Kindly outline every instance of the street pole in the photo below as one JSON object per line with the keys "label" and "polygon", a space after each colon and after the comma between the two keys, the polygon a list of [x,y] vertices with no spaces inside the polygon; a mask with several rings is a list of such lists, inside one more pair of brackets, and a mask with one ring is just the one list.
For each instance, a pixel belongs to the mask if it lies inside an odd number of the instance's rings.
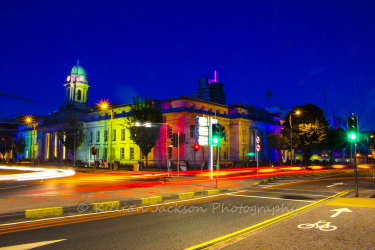
{"label": "street pole", "polygon": [[291,149],[290,154],[291,166],[293,166],[292,155],[292,123],[291,118],[292,114],[291,113],[289,118],[290,122],[290,139]]}
{"label": "street pole", "polygon": [[178,131],[178,135],[177,138],[178,136],[177,140],[178,144],[177,142],[177,163],[178,177],[179,175],[179,142],[180,134]]}
{"label": "street pole", "polygon": [[113,138],[112,131],[112,127],[113,113],[113,109],[111,109],[111,125],[110,123],[111,127],[110,126],[111,131],[110,146],[110,173],[112,173],[112,150],[113,152],[112,145]]}
{"label": "street pole", "polygon": [[208,165],[211,172],[210,179],[211,180],[213,180],[213,157],[212,150],[213,152],[212,137],[212,118],[210,117],[208,117],[208,148],[209,150],[208,155],[209,159],[209,163]]}
{"label": "street pole", "polygon": [[33,131],[32,141],[33,141],[32,145],[33,155],[33,167],[35,164],[35,152],[34,143],[35,145],[34,138],[33,137],[37,137],[35,135],[35,131],[36,125],[37,124],[33,123],[34,130]]}
{"label": "street pole", "polygon": [[257,169],[257,179],[258,177],[258,166],[259,168],[258,159],[258,153],[260,152],[256,151],[256,155]]}
{"label": "street pole", "polygon": [[217,160],[216,175],[216,188],[218,188],[218,175],[219,161],[219,145],[217,145]]}
{"label": "street pole", "polygon": [[358,197],[358,172],[356,158],[356,142],[354,142],[354,163],[355,179],[355,197]]}
{"label": "street pole", "polygon": [[75,168],[76,156],[76,148],[75,150],[76,144],[76,132],[75,130],[74,144],[74,154],[73,165]]}

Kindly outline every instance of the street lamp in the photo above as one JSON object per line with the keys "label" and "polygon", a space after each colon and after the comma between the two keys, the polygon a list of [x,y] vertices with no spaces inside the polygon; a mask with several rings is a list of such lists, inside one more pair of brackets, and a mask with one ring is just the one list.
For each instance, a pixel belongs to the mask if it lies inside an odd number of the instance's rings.
{"label": "street lamp", "polygon": [[112,173],[112,150],[113,152],[112,145],[113,136],[112,133],[112,124],[114,113],[112,108],[110,108],[110,102],[107,100],[100,100],[98,104],[99,104],[100,110],[104,111],[109,110],[111,111],[110,131],[110,173]]}
{"label": "street lamp", "polygon": [[[290,155],[291,162],[291,166],[293,166],[293,158],[292,160],[293,156],[292,141],[292,122],[291,118],[293,113],[291,112],[289,117],[290,127],[290,136],[291,152],[290,150],[291,157]],[[299,110],[298,110],[293,114],[298,115],[301,113]]]}
{"label": "street lamp", "polygon": [[31,139],[32,141],[31,145],[32,149],[32,155],[33,161],[33,165],[35,165],[35,155],[34,142],[34,138],[33,138],[35,133],[36,127],[36,121],[34,121],[34,117],[31,115],[26,115],[23,117],[24,123],[24,124],[31,125],[33,125],[33,130]]}
{"label": "street lamp", "polygon": [[[371,151],[370,148],[370,140],[374,138],[374,135],[369,135],[371,136],[367,137],[368,150],[367,159],[367,163],[369,163],[369,159],[370,151]],[[371,154],[372,156],[372,153]]]}

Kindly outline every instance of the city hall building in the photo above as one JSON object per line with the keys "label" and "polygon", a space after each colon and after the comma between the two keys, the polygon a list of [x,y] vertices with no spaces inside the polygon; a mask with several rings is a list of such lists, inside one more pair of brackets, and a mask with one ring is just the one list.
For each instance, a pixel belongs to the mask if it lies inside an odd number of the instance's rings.
{"label": "city hall building", "polygon": [[[169,159],[175,166],[177,162],[177,147],[171,147],[173,133],[185,134],[185,142],[179,146],[179,160],[188,162],[189,167],[206,165],[208,161],[208,146],[202,146],[196,153],[193,146],[196,142],[196,117],[201,116],[216,118],[225,129],[225,136],[221,140],[219,155],[221,165],[233,166],[254,160],[254,156],[249,156],[248,153],[255,152],[255,137],[260,136],[260,147],[259,160],[278,161],[277,152],[266,145],[266,134],[279,134],[282,127],[280,123],[280,117],[260,108],[241,104],[225,105],[223,95],[219,93],[221,103],[185,96],[176,97],[154,101],[161,108],[163,115],[163,123],[160,128],[160,136],[148,157],[148,166],[165,167]],[[111,111],[100,111],[97,106],[88,106],[87,102],[89,91],[89,87],[85,70],[77,64],[70,70],[63,86],[65,91],[61,87],[61,94],[65,94],[65,100],[59,111],[43,117],[36,117],[35,126],[22,124],[17,129],[17,136],[22,135],[27,138],[28,146],[23,156],[30,159],[35,158],[40,162],[51,161],[59,162],[72,160],[72,156],[59,140],[56,133],[58,127],[62,125],[63,118],[70,113],[74,113],[83,121],[86,138],[82,146],[76,150],[76,159],[85,165],[94,164],[94,157],[89,150],[94,146],[97,150],[96,160],[110,160],[110,148],[112,148],[112,160],[120,165],[131,165],[145,160],[138,146],[131,140],[129,131],[125,127],[127,116],[130,109],[130,104],[116,105],[111,107],[113,111],[112,136],[110,134]],[[199,86],[202,90],[203,79],[199,79]],[[205,88],[209,81],[215,83],[213,79],[205,80]],[[217,159],[215,146],[213,158]]]}

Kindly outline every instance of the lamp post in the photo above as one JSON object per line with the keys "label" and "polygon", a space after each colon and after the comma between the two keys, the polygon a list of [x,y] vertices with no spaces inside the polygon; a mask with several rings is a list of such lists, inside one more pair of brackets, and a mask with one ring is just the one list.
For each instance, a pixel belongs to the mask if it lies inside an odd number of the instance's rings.
{"label": "lamp post", "polygon": [[99,102],[100,108],[102,111],[109,110],[110,110],[111,114],[110,127],[110,173],[112,173],[112,142],[113,138],[112,131],[112,124],[114,113],[112,107],[111,109],[108,100],[102,100],[100,101]]}
{"label": "lamp post", "polygon": [[33,161],[33,165],[35,165],[35,157],[34,140],[34,136],[36,129],[36,123],[33,118],[33,116],[26,116],[28,115],[24,116],[24,123],[28,125],[33,125],[33,130],[31,139],[32,141],[31,145],[32,149],[32,155]]}
{"label": "lamp post", "polygon": [[367,159],[367,163],[369,163],[369,156],[371,151],[370,148],[370,140],[373,139],[374,136],[373,135],[369,135],[371,136],[367,137],[368,150]]}
{"label": "lamp post", "polygon": [[[290,141],[291,147],[290,156],[291,162],[291,166],[293,166],[293,158],[292,160],[293,156],[292,141],[292,122],[291,118],[293,113],[291,112],[289,117],[290,127]],[[301,113],[298,109],[294,114],[299,115]]]}

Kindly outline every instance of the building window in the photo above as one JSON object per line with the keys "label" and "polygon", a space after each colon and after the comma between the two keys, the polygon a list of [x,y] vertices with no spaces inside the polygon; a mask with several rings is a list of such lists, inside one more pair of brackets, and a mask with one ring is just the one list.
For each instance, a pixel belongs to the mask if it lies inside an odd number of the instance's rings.
{"label": "building window", "polygon": [[121,157],[120,155],[121,159],[122,161],[125,157],[125,149],[123,148],[121,148]]}
{"label": "building window", "polygon": [[228,160],[228,149],[225,148],[224,151],[224,160]]}
{"label": "building window", "polygon": [[79,102],[81,100],[81,96],[82,96],[81,90],[78,90],[77,99]]}
{"label": "building window", "polygon": [[172,147],[168,147],[168,159],[171,160],[172,158]]}
{"label": "building window", "polygon": [[102,158],[107,159],[107,148],[104,148],[104,157]]}
{"label": "building window", "polygon": [[113,137],[112,135],[113,141],[116,141],[116,130],[113,130]]}
{"label": "building window", "polygon": [[219,115],[220,114],[220,110],[216,110],[216,115]]}
{"label": "building window", "polygon": [[192,105],[190,108],[190,111],[194,112],[195,106],[196,105]]}
{"label": "building window", "polygon": [[100,131],[97,131],[97,133],[96,142],[100,142]]}
{"label": "building window", "polygon": [[125,139],[125,128],[122,128],[121,131],[121,140],[124,141]]}
{"label": "building window", "polygon": [[112,159],[115,159],[115,148],[113,148],[112,151]]}
{"label": "building window", "polygon": [[93,142],[93,132],[90,132],[90,142]]}
{"label": "building window", "polygon": [[224,141],[227,141],[228,140],[227,135],[228,132],[224,129],[226,128],[224,126],[223,129],[224,133],[223,131],[224,135]]}
{"label": "building window", "polygon": [[245,134],[246,132],[245,131],[247,130],[243,129],[242,130],[242,140],[245,141]]}
{"label": "building window", "polygon": [[130,149],[130,160],[134,160],[134,149],[132,146]]}
{"label": "building window", "polygon": [[104,141],[107,142],[108,136],[108,130],[105,130],[104,133]]}
{"label": "building window", "polygon": [[168,112],[172,112],[172,105],[168,105]]}
{"label": "building window", "polygon": [[195,125],[190,125],[190,138],[194,138],[194,135]]}
{"label": "building window", "polygon": [[242,151],[243,152],[242,159],[245,159],[245,154],[246,152],[244,147]]}
{"label": "building window", "polygon": [[[46,135],[46,159],[49,159],[49,155],[50,151],[49,152],[50,148],[50,135],[48,132]],[[35,157],[35,154],[32,156]],[[32,150],[34,150],[33,148]]]}
{"label": "building window", "polygon": [[99,159],[100,159],[100,150],[98,147],[96,150],[96,158]]}
{"label": "building window", "polygon": [[168,138],[172,138],[172,126],[168,126]]}

